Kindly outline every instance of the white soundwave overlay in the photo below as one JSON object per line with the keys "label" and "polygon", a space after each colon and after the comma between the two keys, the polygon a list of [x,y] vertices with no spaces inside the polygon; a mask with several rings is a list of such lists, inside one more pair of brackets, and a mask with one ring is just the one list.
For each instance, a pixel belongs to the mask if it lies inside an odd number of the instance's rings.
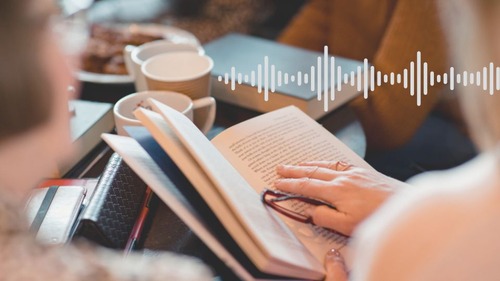
{"label": "white soundwave overlay", "polygon": [[500,67],[496,67],[491,62],[488,67],[483,67],[482,71],[455,73],[455,68],[451,66],[448,73],[437,74],[433,71],[429,71],[428,62],[422,62],[421,51],[416,52],[416,62],[411,61],[408,68],[403,69],[403,73],[383,73],[376,70],[374,66],[369,64],[367,59],[363,59],[363,66],[358,66],[356,71],[343,72],[341,66],[335,66],[335,56],[328,56],[328,46],[324,46],[324,57],[318,56],[316,64],[311,66],[309,73],[298,72],[293,74],[276,70],[276,66],[269,63],[269,56],[264,56],[264,64],[257,64],[257,71],[251,71],[250,75],[237,72],[232,66],[230,72],[218,77],[219,82],[223,81],[226,85],[230,84],[233,92],[236,88],[236,84],[249,83],[252,87],[257,86],[258,93],[264,92],[264,100],[269,101],[269,92],[274,93],[277,87],[295,82],[298,86],[310,84],[310,90],[317,93],[317,99],[324,102],[324,110],[327,111],[329,101],[334,101],[337,92],[341,92],[344,85],[356,86],[359,92],[363,91],[364,98],[368,99],[368,93],[375,91],[376,87],[389,83],[390,85],[403,84],[404,89],[408,89],[411,96],[416,96],[416,103],[419,107],[422,102],[422,95],[428,95],[428,88],[438,84],[449,85],[450,90],[454,90],[456,85],[481,87],[491,95],[500,90]]}

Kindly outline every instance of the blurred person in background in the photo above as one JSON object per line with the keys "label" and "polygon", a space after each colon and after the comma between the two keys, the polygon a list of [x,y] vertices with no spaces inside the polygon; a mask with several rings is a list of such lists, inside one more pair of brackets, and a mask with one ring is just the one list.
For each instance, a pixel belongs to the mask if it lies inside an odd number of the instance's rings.
{"label": "blurred person in background", "polygon": [[[340,1],[335,0],[309,0],[280,36],[278,40],[283,43],[322,52],[326,44],[331,54],[358,60],[368,59],[370,63],[383,73],[403,73],[404,68],[409,69],[410,61],[416,61],[417,50],[422,53],[422,61],[427,61],[430,69],[438,75],[449,71],[448,55],[442,28],[434,0],[410,0],[406,1],[390,0],[373,1],[369,0]],[[409,89],[404,89],[402,83],[393,85],[385,83],[369,94],[367,101],[361,95],[349,104],[359,118],[367,139],[368,149],[365,159],[381,173],[403,180],[423,171],[445,169],[456,166],[470,159],[476,154],[475,148],[463,129],[462,117],[453,96],[440,84],[430,87],[428,95],[422,97],[422,106],[416,106],[416,97],[410,95]]]}
{"label": "blurred person in background", "polygon": [[74,83],[67,59],[62,53],[50,24],[55,12],[55,1],[47,0],[2,0],[0,4],[0,93],[0,207],[0,280],[142,280],[211,280],[211,272],[203,265],[194,259],[166,253],[153,257],[131,254],[125,259],[120,253],[94,247],[86,244],[58,246],[37,244],[22,214],[24,205],[23,201],[31,190],[43,177],[52,171],[52,163],[57,162],[71,155],[72,147],[69,128],[68,94],[68,86]]}

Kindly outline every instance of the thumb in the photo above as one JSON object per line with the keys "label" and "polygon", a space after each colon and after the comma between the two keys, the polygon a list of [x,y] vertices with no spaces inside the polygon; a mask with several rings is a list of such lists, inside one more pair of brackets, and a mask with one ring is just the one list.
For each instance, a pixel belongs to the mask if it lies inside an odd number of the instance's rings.
{"label": "thumb", "polygon": [[325,262],[326,276],[325,281],[345,281],[348,279],[347,276],[344,259],[341,255],[339,251],[335,249],[331,249],[325,256]]}

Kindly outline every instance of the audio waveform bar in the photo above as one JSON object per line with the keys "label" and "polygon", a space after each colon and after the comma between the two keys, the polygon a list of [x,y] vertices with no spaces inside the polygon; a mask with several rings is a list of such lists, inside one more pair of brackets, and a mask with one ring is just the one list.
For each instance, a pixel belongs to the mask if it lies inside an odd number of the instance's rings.
{"label": "audio waveform bar", "polygon": [[491,95],[500,90],[500,67],[491,63],[480,71],[465,71],[455,74],[455,67],[450,67],[447,73],[436,73],[430,69],[428,63],[422,60],[421,51],[416,52],[416,62],[411,61],[408,68],[403,69],[403,73],[386,73],[376,70],[374,66],[369,64],[367,59],[363,59],[363,66],[358,66],[356,71],[343,72],[341,66],[336,66],[335,57],[328,54],[328,46],[324,46],[324,56],[318,56],[315,65],[311,65],[309,72],[298,71],[294,73],[284,72],[280,70],[276,71],[276,66],[271,64],[268,56],[264,56],[264,64],[257,64],[257,71],[253,70],[248,74],[237,73],[235,67],[231,67],[230,73],[226,73],[222,76],[218,76],[218,81],[230,86],[233,92],[236,88],[236,84],[249,83],[252,87],[256,87],[258,93],[263,93],[265,102],[269,100],[269,94],[275,92],[277,87],[293,83],[298,86],[309,85],[310,91],[317,93],[317,101],[324,101],[324,110],[327,111],[329,101],[333,102],[344,87],[356,87],[357,91],[362,92],[365,99],[369,97],[369,92],[375,91],[377,87],[387,84],[393,85],[402,84],[404,89],[408,89],[411,96],[416,96],[416,103],[419,107],[422,103],[422,95],[427,95],[429,88],[439,84],[448,85],[450,90],[454,90],[457,85],[481,87]]}

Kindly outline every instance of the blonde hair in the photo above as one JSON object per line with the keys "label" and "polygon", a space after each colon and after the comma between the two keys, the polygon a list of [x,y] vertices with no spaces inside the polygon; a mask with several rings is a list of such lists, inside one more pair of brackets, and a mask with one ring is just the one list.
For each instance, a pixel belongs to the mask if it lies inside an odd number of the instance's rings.
{"label": "blonde hair", "polygon": [[32,5],[34,0],[1,0],[0,5],[0,124],[0,141],[24,132],[45,122],[49,119],[52,111],[52,89],[41,62],[40,53],[42,38],[47,29],[49,14],[33,13]]}
{"label": "blonde hair", "polygon": [[[489,68],[491,62],[496,66],[500,66],[500,1],[484,0],[440,0],[440,7],[443,23],[448,36],[452,60],[457,73],[482,71],[484,66]],[[471,133],[474,140],[481,150],[497,150],[500,142],[500,93],[491,95],[481,87],[471,85],[459,90],[460,102]],[[496,89],[496,80],[493,85]]]}

